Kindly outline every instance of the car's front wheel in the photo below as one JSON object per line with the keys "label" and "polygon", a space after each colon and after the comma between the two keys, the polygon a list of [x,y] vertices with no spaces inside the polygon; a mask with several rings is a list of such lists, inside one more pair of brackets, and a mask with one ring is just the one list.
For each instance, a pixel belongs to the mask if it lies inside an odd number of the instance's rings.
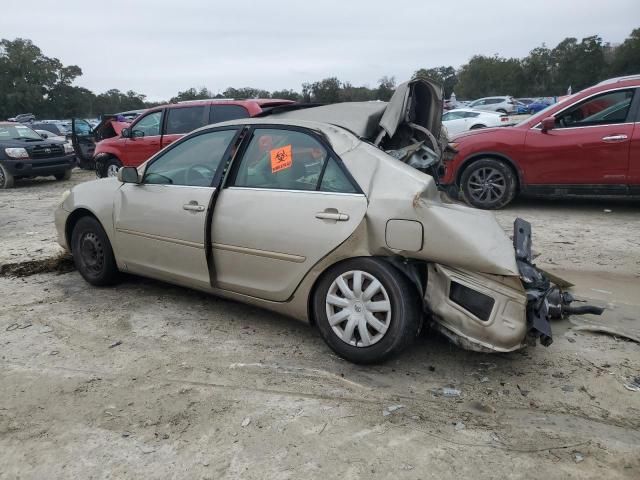
{"label": "car's front wheel", "polygon": [[491,158],[484,158],[475,161],[464,170],[461,179],[461,188],[466,202],[475,207],[483,209],[498,209],[503,207],[512,201],[515,196],[516,192],[517,181],[513,170],[503,161]]}
{"label": "car's front wheel", "polygon": [[106,233],[99,222],[95,218],[87,216],[79,219],[73,228],[71,242],[73,259],[77,269],[86,281],[92,285],[101,286],[114,284],[118,279],[119,273],[111,245]]}
{"label": "car's front wheel", "polygon": [[72,169],[68,169],[63,173],[56,174],[54,175],[56,179],[56,180],[63,181],[61,180],[67,181],[65,180],[70,180],[72,175]]}
{"label": "car's front wheel", "polygon": [[14,187],[14,178],[12,174],[0,163],[0,189],[6,189]]}
{"label": "car's front wheel", "polygon": [[345,261],[331,268],[324,274],[315,290],[313,301],[313,312],[317,326],[323,338],[330,348],[342,357],[352,362],[364,364],[381,362],[405,349],[416,337],[420,327],[422,310],[417,290],[401,272],[391,265],[381,260],[364,257]]}

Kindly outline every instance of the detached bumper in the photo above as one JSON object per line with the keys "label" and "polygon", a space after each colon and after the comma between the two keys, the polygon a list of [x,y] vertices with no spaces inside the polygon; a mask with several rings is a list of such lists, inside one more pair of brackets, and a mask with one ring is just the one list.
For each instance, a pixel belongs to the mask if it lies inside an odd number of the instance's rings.
{"label": "detached bumper", "polygon": [[64,156],[38,159],[22,159],[16,160],[12,159],[2,160],[3,164],[12,175],[19,177],[26,176],[26,177],[35,176],[47,176],[62,173],[74,166],[75,154],[69,154]]}

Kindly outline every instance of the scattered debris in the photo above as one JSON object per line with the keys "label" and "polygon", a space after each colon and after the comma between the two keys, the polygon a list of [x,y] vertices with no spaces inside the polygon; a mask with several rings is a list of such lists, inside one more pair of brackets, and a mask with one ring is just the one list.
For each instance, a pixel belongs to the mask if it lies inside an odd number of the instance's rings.
{"label": "scattered debris", "polygon": [[404,405],[398,404],[399,405],[394,405],[386,407],[383,411],[383,416],[385,416],[385,417],[390,415],[394,412],[405,407]]}
{"label": "scattered debris", "polygon": [[640,336],[638,333],[624,330],[625,329],[608,326],[593,324],[581,324],[583,325],[578,325],[572,328],[572,331],[583,331],[608,334],[614,336],[623,337],[636,342],[640,344]]}
{"label": "scattered debris", "polygon": [[457,389],[453,388],[444,387],[443,389],[442,387],[442,395],[446,397],[460,397],[461,395],[461,391]]}
{"label": "scattered debris", "polygon": [[157,450],[153,447],[144,445],[139,447],[143,454],[149,454],[154,452]]}
{"label": "scattered debris", "polygon": [[39,331],[39,333],[49,333],[53,331],[54,330],[51,326],[47,325],[43,326]]}
{"label": "scattered debris", "polygon": [[484,377],[480,379],[480,383],[485,383],[489,382],[489,378],[485,376],[486,377]]}
{"label": "scattered debris", "polygon": [[584,456],[582,453],[578,452],[574,452],[574,459],[576,463],[579,463],[583,461],[584,460]]}
{"label": "scattered debris", "polygon": [[565,392],[573,392],[574,390],[574,386],[570,385],[564,385],[560,388]]}
{"label": "scattered debris", "polygon": [[604,211],[603,209],[604,213],[612,213],[612,210],[610,209],[604,209]]}
{"label": "scattered debris", "polygon": [[131,434],[131,433],[127,431],[126,431],[122,433],[122,437],[126,438],[132,435]]}
{"label": "scattered debris", "polygon": [[245,417],[241,424],[241,427],[247,427],[251,422],[251,418],[249,417]]}
{"label": "scattered debris", "polygon": [[624,384],[624,386],[627,390],[636,392],[640,392],[640,376],[634,378],[631,382]]}
{"label": "scattered debris", "polygon": [[404,470],[409,471],[414,469],[415,467],[413,465],[407,464],[401,464],[399,468],[402,470]]}
{"label": "scattered debris", "polygon": [[518,389],[521,394],[521,395],[526,397],[529,393],[529,390],[522,389],[519,385],[516,385]]}
{"label": "scattered debris", "polygon": [[463,422],[459,421],[454,423],[454,428],[457,432],[458,431],[465,429],[466,425]]}
{"label": "scattered debris", "polygon": [[56,350],[54,350],[50,352],[50,355],[53,356],[58,355],[60,352]]}
{"label": "scattered debris", "polygon": [[122,344],[123,342],[120,340],[119,340],[114,343],[108,346],[110,347],[107,348],[113,348],[118,346]]}
{"label": "scattered debris", "polygon": [[325,422],[319,431],[318,434],[322,434],[326,427],[327,427],[328,423]]}
{"label": "scattered debris", "polygon": [[475,401],[470,402],[469,407],[474,410],[481,413],[486,413],[491,414],[496,412],[495,408],[490,405],[481,402],[477,400],[473,400]]}

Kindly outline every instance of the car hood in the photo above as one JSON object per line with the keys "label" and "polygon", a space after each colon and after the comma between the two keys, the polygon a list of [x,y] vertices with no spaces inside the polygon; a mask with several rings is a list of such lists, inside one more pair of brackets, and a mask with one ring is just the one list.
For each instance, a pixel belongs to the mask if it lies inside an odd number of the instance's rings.
{"label": "car hood", "polygon": [[47,139],[28,141],[22,140],[18,140],[9,139],[5,140],[0,140],[0,142],[4,148],[13,148],[20,147],[27,148],[37,146],[55,146],[64,144],[66,142],[63,140]]}
{"label": "car hood", "polygon": [[467,131],[459,133],[452,137],[452,141],[454,142],[459,139],[471,137],[481,135],[491,135],[498,131],[501,132],[511,129],[511,127],[494,127],[492,128],[485,128]]}

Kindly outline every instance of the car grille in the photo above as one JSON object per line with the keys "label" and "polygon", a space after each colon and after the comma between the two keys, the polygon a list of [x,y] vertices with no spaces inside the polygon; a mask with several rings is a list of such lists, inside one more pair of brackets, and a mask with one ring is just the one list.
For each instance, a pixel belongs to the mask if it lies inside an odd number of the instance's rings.
{"label": "car grille", "polygon": [[56,145],[46,146],[38,145],[40,146],[35,146],[29,149],[29,156],[33,159],[37,159],[50,158],[55,157],[64,156],[64,147],[61,145]]}

